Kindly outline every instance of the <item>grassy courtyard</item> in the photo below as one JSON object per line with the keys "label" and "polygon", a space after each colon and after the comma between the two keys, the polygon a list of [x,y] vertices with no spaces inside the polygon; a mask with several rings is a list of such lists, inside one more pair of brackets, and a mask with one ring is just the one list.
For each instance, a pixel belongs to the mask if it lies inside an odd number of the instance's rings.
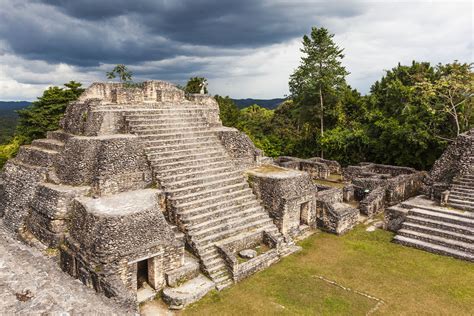
{"label": "grassy courtyard", "polygon": [[[338,315],[365,315],[369,313],[376,315],[474,315],[474,264],[425,252],[391,243],[392,233],[380,230],[368,233],[363,225],[359,225],[355,230],[341,237],[325,233],[317,233],[299,244],[304,248],[301,252],[285,258],[280,262],[232,287],[221,292],[213,292],[197,303],[187,308],[182,314],[187,315]],[[327,281],[335,281],[337,285]]]}

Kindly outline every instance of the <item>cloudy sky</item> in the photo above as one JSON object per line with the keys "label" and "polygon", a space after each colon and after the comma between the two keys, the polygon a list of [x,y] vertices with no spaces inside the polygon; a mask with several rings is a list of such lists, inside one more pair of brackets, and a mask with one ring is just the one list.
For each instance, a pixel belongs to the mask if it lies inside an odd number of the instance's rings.
{"label": "cloudy sky", "polygon": [[33,100],[48,86],[75,80],[87,84],[105,80],[105,73],[119,63],[127,64],[133,72],[135,80],[161,79],[183,84],[189,77],[198,75],[208,78],[210,93],[230,96],[236,98],[270,98],[281,97],[288,93],[288,77],[299,64],[301,36],[310,32],[312,26],[325,27],[335,34],[335,41],[346,50],[344,63],[351,74],[347,77],[349,84],[364,93],[368,92],[371,84],[399,62],[410,63],[412,59],[432,62],[473,61],[473,6],[471,1],[368,1],[252,0],[5,0],[0,0],[0,100]]}

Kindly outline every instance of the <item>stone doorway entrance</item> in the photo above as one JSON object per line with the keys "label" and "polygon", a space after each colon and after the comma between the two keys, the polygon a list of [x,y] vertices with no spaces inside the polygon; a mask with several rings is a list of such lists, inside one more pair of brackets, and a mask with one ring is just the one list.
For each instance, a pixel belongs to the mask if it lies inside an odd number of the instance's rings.
{"label": "stone doorway entrance", "polygon": [[300,204],[300,225],[309,225],[310,218],[310,201]]}
{"label": "stone doorway entrance", "polygon": [[148,264],[148,260],[137,261],[137,289],[140,289],[144,287],[149,284],[149,280],[148,275],[149,277]]}

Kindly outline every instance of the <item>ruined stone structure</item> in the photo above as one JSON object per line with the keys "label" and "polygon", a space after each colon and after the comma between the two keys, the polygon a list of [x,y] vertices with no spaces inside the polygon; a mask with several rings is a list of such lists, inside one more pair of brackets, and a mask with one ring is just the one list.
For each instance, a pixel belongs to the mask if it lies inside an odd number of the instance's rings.
{"label": "ruined stone structure", "polygon": [[430,187],[429,194],[431,198],[441,200],[441,204],[447,204],[455,208],[474,212],[474,129],[473,129],[459,136],[446,150],[443,154],[435,163],[431,171],[427,182]]}
{"label": "ruined stone structure", "polygon": [[294,157],[286,156],[280,156],[275,159],[275,163],[280,166],[284,167],[308,172],[312,177],[314,179],[324,179],[328,178],[330,174],[341,174],[341,167],[338,162],[317,157],[307,159],[303,159]]}
{"label": "ruined stone structure", "polygon": [[[137,289],[145,289],[153,295],[162,288],[165,300],[174,308],[179,308],[201,297],[212,288],[222,289],[267,266],[295,250],[291,237],[295,235],[291,220],[281,225],[277,216],[262,206],[259,196],[266,203],[264,197],[254,193],[242,171],[267,161],[243,132],[221,126],[217,101],[206,95],[188,95],[167,82],[149,81],[136,86],[96,83],[89,87],[76,102],[69,105],[61,124],[62,130],[49,132],[46,139],[36,140],[29,146],[22,146],[16,158],[8,161],[2,173],[0,184],[0,213],[6,226],[25,240],[38,240],[48,247],[59,247],[62,269],[104,295],[118,297],[130,304],[137,302]],[[268,202],[274,205],[287,203],[296,207],[305,202],[308,225],[314,204],[309,184],[303,193],[295,190],[281,200]],[[267,249],[245,263],[235,259],[239,252],[249,248]],[[293,210],[283,207],[281,211],[291,217]]]}
{"label": "ruined stone structure", "polygon": [[360,210],[347,203],[354,200],[354,189],[353,185],[348,185],[341,188],[337,188],[320,185],[317,185],[318,193],[316,198],[317,204],[317,227],[325,231],[341,235],[351,230],[359,221]]}
{"label": "ruined stone structure", "polygon": [[250,184],[254,192],[259,199],[263,201],[263,205],[268,211],[281,232],[284,236],[293,237],[301,236],[307,232],[310,227],[316,228],[316,198],[317,190],[308,173],[291,170],[275,166],[266,165],[264,166],[251,169],[247,172]]}
{"label": "ruined stone structure", "polygon": [[360,211],[366,216],[371,217],[383,211],[386,206],[394,205],[421,193],[423,189],[424,172],[419,172],[412,168],[392,166],[372,163],[361,163],[358,165],[344,168],[343,173],[344,179],[351,182],[354,186],[356,199],[360,201]]}
{"label": "ruined stone structure", "polygon": [[474,129],[459,136],[446,150],[434,165],[429,175],[425,180],[428,187],[425,191],[434,200],[429,200],[425,197],[420,196],[388,208],[385,215],[385,221],[388,229],[397,232],[394,241],[398,243],[436,253],[474,262]]}

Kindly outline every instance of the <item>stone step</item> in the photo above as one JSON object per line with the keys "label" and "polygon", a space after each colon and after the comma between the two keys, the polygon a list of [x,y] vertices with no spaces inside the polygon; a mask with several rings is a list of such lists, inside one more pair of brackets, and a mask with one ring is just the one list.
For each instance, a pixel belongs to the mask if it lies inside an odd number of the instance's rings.
{"label": "stone step", "polygon": [[201,150],[191,149],[183,149],[172,151],[166,152],[158,151],[154,151],[151,149],[146,149],[147,157],[151,160],[158,162],[165,161],[164,163],[173,161],[182,160],[192,160],[201,157],[205,157],[209,154],[209,157],[214,156],[218,153],[221,155],[226,153],[225,152],[220,144],[215,144],[212,146],[207,147],[205,151]]}
{"label": "stone step", "polygon": [[454,232],[471,236],[474,236],[474,229],[465,226],[453,224],[451,223],[432,219],[424,217],[420,217],[411,215],[407,215],[406,222],[418,224],[430,227],[437,228]]}
{"label": "stone step", "polygon": [[191,122],[184,122],[180,121],[174,122],[169,122],[165,120],[142,120],[139,119],[135,120],[127,120],[128,125],[133,131],[136,127],[139,130],[152,129],[156,129],[160,130],[165,129],[165,130],[193,128],[208,128],[209,126],[208,122],[201,119],[198,119]]}
{"label": "stone step", "polygon": [[251,204],[249,203],[250,206],[244,207],[228,206],[224,211],[208,220],[204,221],[187,221],[184,225],[187,231],[194,236],[198,236],[195,234],[201,234],[201,232],[211,229],[216,226],[223,225],[237,221],[240,219],[256,218],[260,216],[262,220],[265,216],[265,218],[269,218],[268,213],[257,203]]}
{"label": "stone step", "polygon": [[190,166],[206,165],[219,162],[226,161],[228,162],[229,158],[226,155],[222,154],[219,156],[209,157],[205,157],[196,159],[192,159],[177,161],[175,161],[164,163],[160,159],[157,163],[154,159],[149,159],[151,166],[159,170],[167,170],[180,168],[184,168]]}
{"label": "stone step", "polygon": [[474,202],[466,199],[457,199],[453,197],[449,196],[448,200],[448,204],[454,203],[455,204],[462,204],[467,206],[474,207]]}
{"label": "stone step", "polygon": [[451,189],[451,191],[456,191],[469,193],[473,191],[473,188],[468,186],[458,185],[453,185]]}
{"label": "stone step", "polygon": [[247,223],[234,229],[220,231],[211,235],[207,235],[202,238],[196,239],[198,238],[193,238],[193,242],[197,247],[218,242],[228,238],[238,236],[244,232],[257,230],[258,229],[262,229],[271,225],[276,228],[274,225],[272,220],[268,217],[255,222]]}
{"label": "stone step", "polygon": [[149,131],[145,133],[141,132],[134,131],[134,134],[138,135],[142,139],[149,141],[154,140],[176,140],[190,138],[204,137],[213,136],[215,137],[215,133],[213,131],[205,130],[199,131],[185,131],[174,133],[170,133],[166,132],[162,133],[149,133]]}
{"label": "stone step", "polygon": [[198,163],[191,165],[177,166],[179,167],[163,169],[158,166],[154,165],[153,172],[161,178],[165,179],[164,181],[170,177],[173,179],[180,177],[191,178],[187,175],[191,175],[197,172],[203,172],[213,170],[220,168],[229,168],[229,160],[221,160],[210,162],[202,161]]}
{"label": "stone step", "polygon": [[210,148],[219,148],[219,144],[214,140],[210,141],[203,142],[203,141],[192,143],[164,144],[166,145],[152,145],[148,144],[147,148],[144,150],[148,153],[150,152],[159,153],[163,153],[173,155],[175,154],[177,150],[188,150],[196,152],[202,151],[206,150]]}
{"label": "stone step", "polygon": [[42,148],[30,145],[25,145],[20,147],[19,151],[16,157],[20,162],[27,164],[44,167],[52,167],[56,161],[58,153],[57,151],[49,150]]}
{"label": "stone step", "polygon": [[461,200],[465,200],[474,202],[474,193],[472,194],[466,194],[454,193],[450,193],[449,196],[450,199]]}
{"label": "stone step", "polygon": [[74,136],[63,131],[61,130],[57,130],[55,131],[48,131],[47,134],[47,139],[51,139],[59,141],[65,143],[70,138]]}
{"label": "stone step", "polygon": [[432,227],[418,224],[409,222],[404,222],[402,225],[402,229],[407,229],[427,234],[434,235],[464,242],[474,244],[474,236],[472,236],[465,234],[458,233],[447,230]]}
{"label": "stone step", "polygon": [[[231,167],[228,162],[227,164],[215,164],[216,168],[212,168],[212,165],[208,168],[204,167],[198,169],[198,170],[184,174],[174,174],[167,176],[160,176],[161,181],[164,185],[168,184],[173,184],[177,182],[185,181],[189,181],[198,178],[202,178],[207,175],[211,176],[213,175],[217,176],[223,173],[228,173],[234,170],[232,166]],[[197,184],[198,183],[193,183],[189,185]]]}
{"label": "stone step", "polygon": [[450,256],[460,259],[470,261],[474,261],[474,255],[458,250],[443,246],[424,241],[419,240],[403,236],[398,235],[394,237],[394,242],[407,246],[413,247],[419,249],[438,254]]}
{"label": "stone step", "polygon": [[64,147],[64,143],[55,139],[38,139],[33,141],[31,145],[37,147],[43,148],[47,150],[57,151],[58,152],[62,151]]}
{"label": "stone step", "polygon": [[208,190],[209,189],[217,188],[234,184],[241,183],[243,180],[242,176],[237,176],[231,178],[208,182],[208,183],[189,186],[177,189],[166,190],[171,198],[186,195],[192,193],[196,193]]}
{"label": "stone step", "polygon": [[440,236],[428,234],[408,229],[400,229],[397,233],[398,235],[420,240],[454,249],[460,250],[469,253],[474,254],[474,244],[470,243],[466,243],[461,241],[455,240]]}
{"label": "stone step", "polygon": [[214,174],[204,173],[198,176],[189,179],[189,178],[182,180],[177,181],[171,178],[165,183],[161,181],[166,190],[173,190],[190,186],[196,185],[203,184],[233,177],[240,175],[241,177],[241,172],[237,170],[233,170],[229,172],[222,172],[218,174]]}
{"label": "stone step", "polygon": [[448,202],[448,205],[452,207],[456,208],[460,210],[466,210],[464,211],[474,212],[474,207],[470,206],[470,205],[454,203],[452,202]]}
{"label": "stone step", "polygon": [[182,209],[178,210],[178,214],[180,219],[185,223],[204,221],[210,217],[219,216],[226,214],[229,208],[243,206],[247,204],[254,203],[252,204],[258,203],[253,193],[249,193],[244,195],[232,193],[222,195],[223,199],[213,202],[215,203],[204,205],[206,206],[189,209]]}
{"label": "stone step", "polygon": [[224,196],[232,196],[234,197],[243,196],[247,194],[252,193],[251,189],[247,187],[247,188],[228,192],[223,194],[220,196],[212,196],[196,200],[192,200],[188,202],[182,203],[176,202],[172,200],[172,204],[179,210],[187,210],[185,209],[191,210],[197,208],[199,208],[204,206],[222,201]]}
{"label": "stone step", "polygon": [[195,192],[188,194],[180,196],[175,196],[170,199],[179,205],[181,205],[195,201],[198,201],[212,197],[217,197],[223,194],[244,190],[248,188],[248,183],[241,181],[240,183],[232,184],[226,186],[222,186],[217,188],[209,188],[206,190]]}
{"label": "stone step", "polygon": [[[266,226],[262,226],[254,230],[241,232],[232,236],[226,238],[218,241],[218,244],[225,244],[232,243],[238,240],[242,240],[246,239],[249,240],[258,236],[263,232],[271,233],[277,238],[281,236],[281,234],[276,226],[273,224]],[[206,244],[198,247],[199,255],[203,258],[207,258],[217,252],[215,244]]]}
{"label": "stone step", "polygon": [[261,223],[273,223],[273,221],[269,218],[268,214],[264,213],[261,208],[260,211],[256,213],[250,214],[247,216],[241,216],[236,218],[224,220],[219,224],[215,222],[207,226],[203,226],[198,229],[193,229],[188,230],[188,234],[193,238],[202,239],[203,237],[207,238],[209,236],[215,235],[219,233],[231,231],[247,225]]}
{"label": "stone step", "polygon": [[420,217],[424,217],[445,222],[447,222],[462,226],[474,228],[474,219],[464,217],[453,214],[449,214],[445,213],[426,210],[417,208],[414,208],[409,211],[409,215],[414,215]]}
{"label": "stone step", "polygon": [[192,126],[190,127],[186,125],[179,128],[165,128],[157,127],[157,125],[151,125],[139,126],[139,125],[131,127],[131,132],[135,134],[145,135],[146,134],[154,134],[158,135],[169,134],[176,134],[196,132],[200,132],[209,128],[206,124],[201,124],[197,126]]}
{"label": "stone step", "polygon": [[182,138],[161,139],[154,136],[153,137],[149,136],[139,136],[145,143],[152,147],[155,146],[181,145],[186,144],[206,143],[213,142],[218,142],[217,136],[212,135],[207,136],[190,136]]}
{"label": "stone step", "polygon": [[148,114],[142,113],[134,114],[126,116],[126,121],[131,122],[131,121],[154,122],[158,121],[163,122],[195,122],[197,121],[202,122],[206,122],[206,117],[199,115],[174,115],[162,114],[152,113]]}
{"label": "stone step", "polygon": [[254,212],[261,207],[258,202],[253,199],[251,199],[244,203],[235,205],[225,208],[219,208],[207,211],[194,216],[181,216],[180,218],[183,223],[185,227],[190,226],[195,227],[198,225],[205,225],[212,222],[219,222],[228,218],[232,218]]}
{"label": "stone step", "polygon": [[467,186],[474,187],[474,179],[472,180],[464,178],[465,179],[454,180],[453,183],[455,185]]}

